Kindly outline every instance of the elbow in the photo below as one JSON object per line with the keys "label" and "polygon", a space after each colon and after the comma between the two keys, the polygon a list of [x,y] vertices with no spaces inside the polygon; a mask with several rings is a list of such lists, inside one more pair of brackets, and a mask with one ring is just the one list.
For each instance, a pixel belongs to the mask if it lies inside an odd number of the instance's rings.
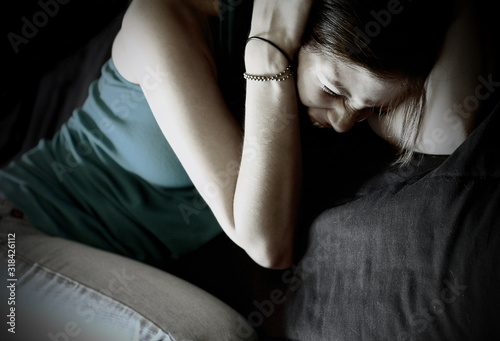
{"label": "elbow", "polygon": [[244,249],[251,259],[260,266],[268,269],[277,270],[281,270],[286,269],[291,267],[293,263],[293,249],[291,243],[280,243],[280,246],[272,245],[263,245],[259,246],[253,245]]}
{"label": "elbow", "polygon": [[[288,269],[293,265],[294,255],[293,251],[296,220],[294,215],[288,213],[280,215],[275,215],[262,213],[249,215],[247,210],[239,213],[235,214],[231,230],[233,239],[248,255],[254,262],[264,268],[278,270]],[[242,205],[239,207],[248,207],[248,205]]]}

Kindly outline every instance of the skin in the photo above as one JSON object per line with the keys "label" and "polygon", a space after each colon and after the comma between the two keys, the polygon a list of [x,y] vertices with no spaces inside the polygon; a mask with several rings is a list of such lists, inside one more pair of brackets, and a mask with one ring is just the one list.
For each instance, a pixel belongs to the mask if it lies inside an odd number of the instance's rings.
{"label": "skin", "polygon": [[308,113],[312,121],[319,123],[322,127],[335,129],[339,134],[350,130],[356,122],[366,119],[375,113],[385,110],[390,103],[400,99],[402,90],[398,82],[391,82],[379,79],[367,70],[336,60],[330,56],[301,50],[299,57],[297,85],[301,102],[308,108]]}
{"label": "skin", "polygon": [[[299,55],[298,78],[298,89],[301,102],[308,108],[308,114],[317,127],[332,128],[341,133],[350,130],[356,122],[367,119],[373,130],[382,138],[394,145],[398,145],[402,122],[402,107],[397,105],[390,111],[391,119],[386,115],[380,115],[393,103],[403,104],[405,100],[402,82],[381,79],[365,68],[321,54],[301,50]],[[422,119],[422,125],[418,135],[414,151],[426,154],[447,155],[453,153],[468,137],[475,127],[475,117],[481,106],[467,112],[455,109],[469,96],[475,94],[479,75],[486,75],[492,70],[487,61],[490,56],[480,41],[479,27],[472,4],[466,1],[460,1],[455,8],[456,18],[447,33],[439,58],[426,80],[425,86],[427,95],[426,107]]]}
{"label": "skin", "polygon": [[[301,175],[301,159],[297,96],[295,83],[292,78],[284,82],[247,82],[246,93],[244,132],[235,120],[224,101],[217,83],[217,71],[208,43],[207,20],[214,8],[213,3],[181,1],[173,0],[134,0],[124,17],[121,30],[114,41],[112,56],[117,69],[126,79],[141,86],[159,127],[177,155],[193,183],[211,209],[225,233],[257,263],[266,268],[282,269],[292,265],[293,243]],[[250,34],[266,37],[282,47],[288,55],[293,56],[300,46],[300,40],[307,21],[312,1],[296,0],[255,0]],[[245,54],[245,64],[248,74],[276,74],[286,68],[288,60],[269,44],[256,41],[248,44]]]}
{"label": "skin", "polygon": [[[374,115],[373,107],[382,108],[399,97],[400,86],[396,83],[383,82],[365,70],[322,56],[300,51],[297,84],[292,77],[282,82],[271,81],[265,82],[247,81],[244,132],[235,120],[224,101],[217,83],[217,71],[209,46],[210,34],[207,23],[208,17],[218,15],[214,0],[134,0],[125,15],[121,29],[114,42],[112,56],[118,71],[129,81],[140,85],[162,132],[176,153],[193,183],[209,206],[226,234],[257,263],[266,268],[283,269],[292,265],[293,243],[301,175],[301,155],[297,92],[313,118],[326,126],[330,125],[340,132],[349,130],[357,120],[368,118],[373,129],[384,138],[397,140],[397,127],[387,125],[382,116]],[[291,57],[299,51],[301,39],[313,0],[255,0],[249,36],[266,37],[279,46]],[[253,40],[247,44],[244,58],[247,73],[259,75],[272,75],[283,71],[288,65],[286,58],[272,46],[263,42]],[[445,89],[453,82],[439,82],[439,74],[428,83],[435,89]],[[323,86],[337,92],[341,97],[326,93]],[[458,100],[452,96],[444,96],[448,102]]]}

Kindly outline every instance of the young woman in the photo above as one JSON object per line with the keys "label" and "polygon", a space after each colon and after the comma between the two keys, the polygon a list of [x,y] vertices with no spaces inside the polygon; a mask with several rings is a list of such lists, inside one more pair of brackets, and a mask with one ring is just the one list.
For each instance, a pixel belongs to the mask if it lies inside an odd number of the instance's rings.
{"label": "young woman", "polygon": [[[18,161],[0,171],[0,195],[6,199],[0,207],[1,224],[3,243],[9,243],[7,235],[20,231],[29,223],[14,222],[12,205],[17,207],[37,229],[159,266],[199,248],[223,231],[263,268],[287,268],[292,264],[296,216],[303,214],[300,199],[303,161],[311,153],[318,152],[325,161],[338,160],[333,169],[353,169],[347,162],[364,156],[347,143],[338,145],[339,157],[301,147],[302,131],[333,129],[339,133],[368,124],[373,131],[398,149],[391,161],[404,165],[413,160],[413,155],[443,155],[439,162],[477,134],[464,151],[447,163],[441,172],[420,181],[435,164],[427,164],[416,176],[385,186],[386,179],[366,176],[369,172],[340,171],[315,180],[330,190],[327,196],[342,200],[347,192],[339,187],[348,182],[367,183],[348,204],[336,206],[317,219],[311,230],[311,245],[296,268],[298,275],[285,277],[283,282],[300,283],[284,296],[265,296],[285,302],[288,315],[283,318],[274,308],[288,339],[408,339],[412,335],[422,339],[457,339],[457,335],[486,335],[496,323],[498,284],[493,270],[498,264],[498,209],[498,171],[484,175],[495,166],[495,157],[464,158],[463,154],[481,154],[497,134],[485,132],[481,107],[500,84],[492,77],[488,51],[471,2],[326,0],[267,0],[218,2],[198,0],[133,0],[113,45],[112,58],[102,68],[102,77],[91,86],[88,98],[53,140],[44,141]],[[216,317],[208,304],[192,315],[185,313],[201,302],[195,299],[181,305],[177,296],[188,299],[182,283],[165,280],[160,271],[144,277],[135,264],[132,274],[109,254],[102,259],[74,245],[57,260],[61,273],[25,262],[22,256],[31,250],[17,246],[18,266],[39,277],[24,276],[25,286],[63,298],[60,311],[47,304],[37,306],[41,316],[53,315],[67,326],[55,338],[76,332],[75,321],[90,292],[98,309],[82,316],[102,325],[94,330],[134,336],[144,329],[143,316],[129,315],[129,306],[141,305],[137,312],[155,312],[145,318],[154,326],[169,322],[164,332],[171,333],[190,316],[187,329],[178,339],[191,339],[191,330],[201,328],[204,340],[212,323],[199,323],[200,315]],[[120,271],[120,279],[138,278],[111,295],[101,289],[118,281],[110,276],[110,269]],[[40,264],[51,260],[57,241],[49,240]],[[463,300],[461,290],[467,286],[473,294]],[[45,335],[56,331],[42,325]],[[338,141],[338,134],[332,133],[332,143]],[[479,173],[475,161],[486,170]],[[475,160],[472,167],[462,160]],[[367,169],[374,163],[360,163]]]}
{"label": "young woman", "polygon": [[[135,0],[130,5],[114,43],[112,58],[103,68],[103,76],[91,87],[89,98],[52,141],[44,141],[20,160],[0,172],[0,194],[26,214],[29,220],[40,230],[120,253],[149,263],[160,264],[169,257],[175,258],[195,249],[223,231],[257,263],[268,268],[285,268],[291,266],[301,178],[301,157],[299,107],[305,107],[314,126],[344,132],[366,118],[375,132],[398,147],[401,153],[400,162],[408,161],[414,151],[435,154],[450,154],[474,128],[474,111],[464,116],[452,112],[447,122],[439,119],[442,111],[471,92],[477,84],[477,76],[486,66],[473,19],[467,2],[431,4],[391,1],[375,1],[369,4],[356,0],[316,1],[310,18],[312,1],[257,0],[252,3],[236,2],[220,7],[210,1]],[[236,47],[229,55],[217,40],[214,19],[225,25],[234,13],[240,13],[244,7],[251,27],[227,35],[241,37],[244,45],[244,57]],[[232,101],[232,77],[245,78],[243,106],[236,108]],[[437,128],[447,141],[431,144]],[[236,72],[239,59],[244,62],[244,75]],[[478,54],[468,53],[473,44]],[[244,110],[243,124],[238,119]]]}

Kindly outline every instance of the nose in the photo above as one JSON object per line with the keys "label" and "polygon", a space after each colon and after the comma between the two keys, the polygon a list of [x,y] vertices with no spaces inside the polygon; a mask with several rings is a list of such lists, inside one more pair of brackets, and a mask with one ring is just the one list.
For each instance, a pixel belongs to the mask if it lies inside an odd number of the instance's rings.
{"label": "nose", "polygon": [[327,126],[331,126],[336,132],[343,133],[349,131],[353,127],[355,123],[361,121],[365,119],[369,116],[371,111],[364,109],[347,108],[343,106],[338,105],[333,108],[323,109],[309,108],[308,112],[310,117],[314,120],[322,124]]}
{"label": "nose", "polygon": [[343,133],[349,131],[353,127],[356,122],[355,118],[356,116],[346,112],[340,112],[336,110],[328,110],[328,118],[331,125],[336,132]]}
{"label": "nose", "polygon": [[330,122],[332,126],[337,132],[341,133],[349,131],[353,127],[356,122],[362,121],[369,117],[373,113],[372,109],[367,107],[364,102],[360,101],[350,100],[349,103],[343,102],[336,105],[328,110],[328,115]]}

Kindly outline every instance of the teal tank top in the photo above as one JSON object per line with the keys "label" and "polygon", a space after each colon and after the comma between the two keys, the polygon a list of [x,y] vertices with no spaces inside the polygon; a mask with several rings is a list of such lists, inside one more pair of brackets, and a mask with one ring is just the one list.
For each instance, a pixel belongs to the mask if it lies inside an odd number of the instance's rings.
{"label": "teal tank top", "polygon": [[[75,110],[69,120],[51,140],[41,140],[37,146],[0,171],[0,195],[24,212],[36,228],[48,234],[74,240],[157,266],[163,266],[166,261],[178,258],[200,247],[222,232],[221,228],[207,205],[202,199],[157,124],[140,87],[120,76],[111,59],[102,68],[101,77],[90,85],[88,97],[83,106]],[[251,1],[221,1],[221,20],[216,24],[220,39],[215,44],[216,62],[227,67],[220,80],[224,96],[230,100],[229,106],[242,108],[241,93],[235,94],[234,82],[241,82],[242,55],[233,60],[234,46],[242,47],[241,39],[235,44],[235,35],[227,32],[239,29],[234,25],[248,25]],[[240,37],[245,38],[247,31],[242,29]],[[237,14],[247,19],[235,20]]]}

